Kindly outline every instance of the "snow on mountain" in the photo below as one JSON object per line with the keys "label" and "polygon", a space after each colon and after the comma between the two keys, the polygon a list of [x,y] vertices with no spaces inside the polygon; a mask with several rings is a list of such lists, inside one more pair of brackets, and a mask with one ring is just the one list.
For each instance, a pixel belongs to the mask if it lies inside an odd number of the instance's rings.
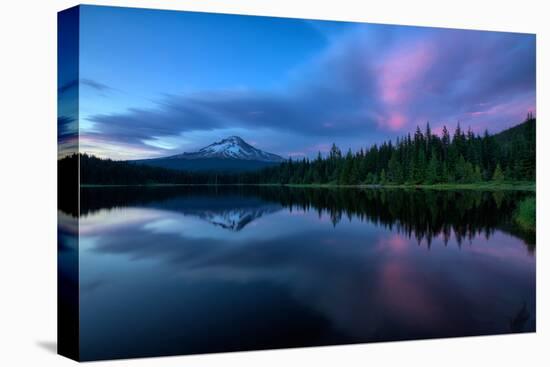
{"label": "snow on mountain", "polygon": [[196,152],[179,154],[174,156],[168,157],[172,159],[198,159],[211,158],[232,159],[249,160],[269,162],[280,162],[284,160],[283,158],[275,154],[269,153],[255,148],[246,142],[241,138],[237,136],[231,136],[218,142],[216,142],[205,147]]}
{"label": "snow on mountain", "polygon": [[201,212],[198,216],[202,219],[207,221],[217,226],[234,231],[239,231],[245,227],[248,224],[264,215],[274,213],[281,209],[281,207],[276,205],[268,205],[260,208],[241,208],[230,210],[213,211],[213,210]]}

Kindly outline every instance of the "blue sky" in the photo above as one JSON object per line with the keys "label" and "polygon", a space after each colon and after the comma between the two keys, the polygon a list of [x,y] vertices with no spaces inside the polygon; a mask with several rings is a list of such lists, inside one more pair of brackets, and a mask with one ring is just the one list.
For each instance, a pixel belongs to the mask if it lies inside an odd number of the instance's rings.
{"label": "blue sky", "polygon": [[106,7],[82,6],[80,16],[80,151],[117,159],[156,157],[195,150],[230,135],[238,135],[259,148],[288,157],[314,156],[335,142],[344,149],[355,149],[405,134],[428,121],[437,132],[444,124],[454,127],[459,120],[464,127],[470,126],[476,131],[498,131],[521,122],[528,111],[535,111],[535,39],[534,35],[260,17]]}

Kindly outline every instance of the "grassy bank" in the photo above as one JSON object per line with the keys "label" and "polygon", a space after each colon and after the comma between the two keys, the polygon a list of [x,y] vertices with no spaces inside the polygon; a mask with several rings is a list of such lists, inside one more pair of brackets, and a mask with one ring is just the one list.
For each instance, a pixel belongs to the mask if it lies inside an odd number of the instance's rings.
{"label": "grassy bank", "polygon": [[533,182],[505,182],[501,183],[493,182],[481,182],[479,183],[471,183],[465,184],[457,183],[435,184],[430,185],[426,184],[403,184],[397,185],[393,184],[361,185],[348,185],[326,184],[291,184],[285,185],[291,187],[338,188],[344,187],[351,188],[382,188],[405,189],[420,189],[443,190],[475,190],[498,191],[508,190],[515,191],[526,191],[535,192],[536,188],[536,184]]}
{"label": "grassy bank", "polygon": [[536,203],[535,198],[527,198],[521,201],[515,214],[515,220],[518,225],[524,230],[531,232],[535,232],[536,228]]}
{"label": "grassy bank", "polygon": [[426,185],[428,184],[403,184],[399,185],[391,184],[380,185],[382,184],[370,185],[365,184],[357,185],[319,184],[290,184],[282,185],[277,183],[271,184],[180,184],[157,184],[153,183],[138,185],[107,185],[83,184],[80,186],[85,188],[96,187],[123,187],[127,186],[138,187],[189,186],[281,186],[307,188],[368,188],[407,189],[420,189],[443,190],[474,190],[497,191],[502,191],[506,190],[513,191],[524,191],[535,192],[537,185],[533,182],[525,182],[505,182],[501,183],[493,182],[486,182],[465,184],[455,183]]}

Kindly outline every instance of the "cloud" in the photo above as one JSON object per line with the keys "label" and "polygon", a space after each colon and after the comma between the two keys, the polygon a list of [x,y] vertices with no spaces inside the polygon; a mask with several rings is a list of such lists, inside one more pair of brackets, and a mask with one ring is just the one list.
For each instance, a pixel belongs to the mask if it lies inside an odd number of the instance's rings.
{"label": "cloud", "polygon": [[59,116],[57,120],[58,126],[58,137],[62,137],[70,135],[76,135],[77,133],[76,123],[76,119],[72,117],[68,116]]}
{"label": "cloud", "polygon": [[75,79],[68,82],[64,84],[58,88],[58,93],[61,94],[65,93],[71,90],[76,89],[80,85],[86,86],[100,92],[103,92],[115,89],[107,85],[94,80],[85,78],[80,79]]}
{"label": "cloud", "polygon": [[[534,36],[505,33],[479,32],[471,34],[456,30],[447,30],[443,33],[438,33],[430,37],[431,67],[416,77],[408,84],[408,89],[414,91],[414,97],[396,108],[411,120],[429,119],[438,122],[452,122],[461,120],[475,127],[489,121],[494,123],[493,132],[516,123],[527,113],[526,109],[510,111],[494,116],[490,116],[490,111],[500,105],[517,104],[518,100],[522,100],[523,107],[535,109],[535,41]],[[483,112],[476,115],[470,112]]]}
{"label": "cloud", "polygon": [[62,85],[58,88],[58,94],[62,94],[77,87],[78,85],[78,80],[74,79],[76,80],[72,80]]}
{"label": "cloud", "polygon": [[[471,313],[463,312],[465,304],[480,310],[488,310],[485,304],[479,304],[478,292],[460,292],[474,287],[494,290],[497,283],[499,294],[510,294],[500,272],[492,272],[489,277],[466,277],[457,283],[455,274],[443,271],[436,277],[427,270],[434,268],[434,258],[420,252],[415,239],[374,230],[364,231],[364,227],[373,223],[360,223],[354,220],[346,224],[344,245],[341,231],[324,230],[319,226],[304,231],[304,224],[310,221],[329,220],[328,212],[320,219],[315,211],[297,210],[287,213],[291,218],[274,215],[268,223],[260,222],[228,237],[225,230],[206,223],[204,228],[190,217],[175,211],[156,208],[126,208],[123,216],[113,211],[106,211],[83,218],[81,224],[82,240],[89,244],[89,252],[114,256],[128,263],[143,261],[163,269],[171,278],[184,277],[187,282],[199,285],[217,283],[226,286],[260,283],[264,286],[277,283],[302,305],[326,317],[341,333],[365,340],[395,340],[406,335],[420,337],[436,333],[447,335],[464,335],[464,325],[471,328]],[[483,271],[486,262],[497,256],[503,260],[520,261],[516,253],[505,246],[497,252],[491,251],[485,238],[477,235],[466,250],[482,254],[477,261],[466,265],[467,274]],[[437,265],[444,269],[456,262],[456,257],[439,255]],[[448,252],[442,237],[436,237],[433,246]],[[458,284],[458,292],[441,293],[448,283]],[[504,234],[495,233],[495,239],[507,244]],[[200,204],[201,200],[194,197],[194,202]],[[180,197],[176,202],[177,206],[182,204]],[[503,258],[503,253],[511,255]]]}
{"label": "cloud", "polygon": [[92,88],[98,91],[105,91],[112,90],[114,89],[105,84],[96,81],[91,79],[82,78],[80,81],[81,84]]}
{"label": "cloud", "polygon": [[[182,95],[166,95],[157,101],[154,108],[133,108],[116,113],[90,115],[88,119],[93,122],[94,132],[111,141],[146,149],[152,149],[147,141],[173,136],[180,136],[192,131],[209,131],[228,128],[267,129],[322,139],[341,137],[356,138],[360,136],[382,139],[406,133],[429,120],[435,128],[444,123],[454,125],[457,120],[478,130],[489,127],[493,132],[520,122],[528,110],[535,110],[535,35],[425,28],[368,25],[358,27],[353,31],[331,39],[330,46],[314,60],[293,72],[285,87],[277,90],[257,90],[246,88],[199,91]],[[86,81],[86,85],[98,89],[105,88],[102,84]]]}
{"label": "cloud", "polygon": [[57,117],[58,129],[58,135],[57,139],[58,143],[58,158],[60,159],[66,156],[71,155],[78,151],[78,123],[77,119],[70,116],[62,115]]}

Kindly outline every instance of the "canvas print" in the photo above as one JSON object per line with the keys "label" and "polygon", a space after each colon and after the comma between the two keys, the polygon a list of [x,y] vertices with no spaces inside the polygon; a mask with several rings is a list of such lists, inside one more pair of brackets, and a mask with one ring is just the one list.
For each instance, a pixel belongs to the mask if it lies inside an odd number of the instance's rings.
{"label": "canvas print", "polygon": [[96,6],[79,6],[59,12],[58,57],[58,288],[59,354],[81,361],[331,345],[536,332],[536,193],[536,36],[532,34]]}

